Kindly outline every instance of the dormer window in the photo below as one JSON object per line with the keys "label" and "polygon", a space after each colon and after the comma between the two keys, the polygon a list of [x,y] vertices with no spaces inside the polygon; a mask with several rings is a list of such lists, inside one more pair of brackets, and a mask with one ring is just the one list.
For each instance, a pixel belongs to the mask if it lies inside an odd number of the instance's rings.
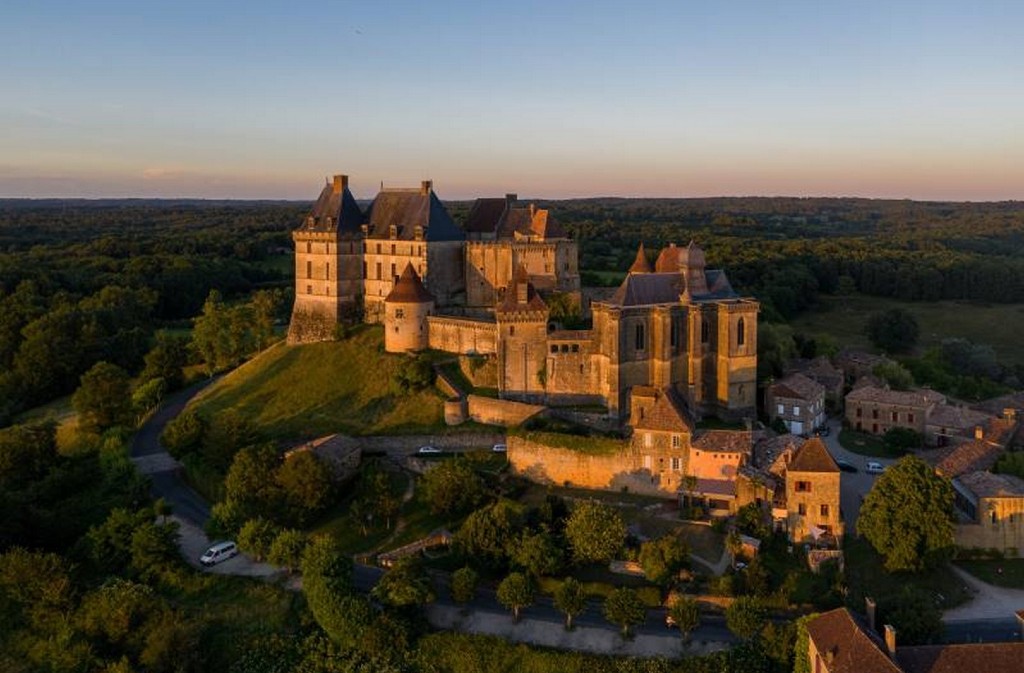
{"label": "dormer window", "polygon": [[389,237],[393,239],[398,237],[397,236],[397,226],[395,225],[390,225],[389,228]]}
{"label": "dormer window", "polygon": [[419,225],[415,225],[414,234],[415,240],[419,241],[423,239],[423,227]]}

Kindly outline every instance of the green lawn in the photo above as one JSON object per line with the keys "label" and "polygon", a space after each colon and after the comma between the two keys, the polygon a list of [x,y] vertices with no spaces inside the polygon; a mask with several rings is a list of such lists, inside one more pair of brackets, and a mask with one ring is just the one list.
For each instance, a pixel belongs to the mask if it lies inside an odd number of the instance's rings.
{"label": "green lawn", "polygon": [[1019,336],[1024,330],[1024,304],[977,304],[951,301],[933,302],[907,302],[857,294],[848,296],[819,295],[819,305],[791,322],[795,331],[813,334],[827,334],[833,336],[841,345],[868,348],[870,344],[863,332],[867,319],[872,313],[893,308],[904,308],[916,317],[920,326],[920,345],[922,349],[937,345],[945,338],[960,337],[991,345],[1001,361],[1008,363],[1024,363],[1024,342]]}
{"label": "green lawn", "polygon": [[1024,589],[1024,559],[1007,559],[1003,560],[961,560],[956,562],[957,566],[986,583],[1011,588]]}
{"label": "green lawn", "polygon": [[279,343],[227,375],[208,389],[194,404],[198,414],[208,417],[228,408],[237,411],[253,422],[259,432],[268,438],[287,440],[316,437],[338,432],[355,435],[368,434],[407,434],[445,430],[441,395],[433,387],[411,394],[396,394],[391,387],[392,377],[406,356],[382,353],[382,327],[364,327],[344,341],[293,346]]}
{"label": "green lawn", "polygon": [[842,429],[838,437],[839,443],[846,449],[851,452],[870,457],[896,458],[902,455],[891,451],[886,447],[882,438],[871,434],[848,429]]}
{"label": "green lawn", "polygon": [[847,538],[844,548],[846,578],[849,589],[846,604],[863,611],[864,597],[872,597],[878,600],[897,594],[906,586],[914,586],[932,595],[940,607],[945,610],[966,602],[970,596],[963,583],[948,565],[920,573],[890,573],[885,570],[881,557],[864,538]]}

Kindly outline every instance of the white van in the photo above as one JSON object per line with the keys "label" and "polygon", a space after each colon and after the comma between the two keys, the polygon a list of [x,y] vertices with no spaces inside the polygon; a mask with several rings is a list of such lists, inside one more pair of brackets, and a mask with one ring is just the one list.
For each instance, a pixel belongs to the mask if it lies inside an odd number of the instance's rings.
{"label": "white van", "polygon": [[211,566],[238,555],[238,550],[235,542],[231,541],[224,541],[212,545],[199,559],[200,563],[205,566]]}

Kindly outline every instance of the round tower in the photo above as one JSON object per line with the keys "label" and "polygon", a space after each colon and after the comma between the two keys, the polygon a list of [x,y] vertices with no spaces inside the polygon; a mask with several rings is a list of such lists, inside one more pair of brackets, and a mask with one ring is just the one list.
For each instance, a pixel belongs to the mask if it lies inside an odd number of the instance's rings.
{"label": "round tower", "polygon": [[429,347],[429,338],[427,317],[434,308],[434,298],[424,286],[411,263],[406,266],[398,281],[384,300],[385,351],[395,353],[424,350]]}

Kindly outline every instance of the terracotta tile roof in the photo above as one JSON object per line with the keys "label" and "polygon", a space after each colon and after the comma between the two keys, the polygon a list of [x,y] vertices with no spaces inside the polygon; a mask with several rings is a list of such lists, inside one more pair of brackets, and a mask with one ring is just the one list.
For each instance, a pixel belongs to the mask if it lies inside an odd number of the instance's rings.
{"label": "terracotta tile roof", "polygon": [[770,386],[771,394],[775,397],[798,399],[811,402],[823,399],[825,392],[824,386],[802,374],[797,373],[784,377]]}
{"label": "terracotta tile roof", "polygon": [[1001,415],[1007,409],[1014,409],[1020,411],[1024,411],[1024,391],[1022,391],[986,400],[974,405],[976,409],[979,409],[990,413],[994,415]]}
{"label": "terracotta tile roof", "polygon": [[991,418],[988,414],[966,408],[943,404],[935,407],[929,415],[926,421],[927,425],[948,428],[963,430],[986,423]]}
{"label": "terracotta tile roof", "polygon": [[653,270],[649,260],[647,259],[643,243],[641,242],[637,251],[637,254],[635,259],[628,271],[630,273],[651,273]]}
{"label": "terracotta tile roof", "polygon": [[820,438],[815,437],[807,441],[796,450],[787,467],[788,472],[810,472],[823,473],[840,472],[838,467]]}
{"label": "terracotta tile roof", "polygon": [[361,235],[361,227],[365,220],[364,215],[347,186],[347,176],[336,176],[335,181],[326,184],[311,211],[300,226],[298,230],[317,231],[333,231],[353,235]]}
{"label": "terracotta tile roof", "polygon": [[633,426],[638,430],[667,431],[673,432],[693,433],[693,425],[686,413],[684,405],[670,389],[657,391],[654,404],[650,411]]}
{"label": "terracotta tile roof", "polygon": [[411,263],[407,264],[398,281],[384,300],[388,303],[425,303],[434,301],[433,297],[423,285],[419,276]]}
{"label": "terracotta tile roof", "polygon": [[758,467],[778,476],[784,476],[789,462],[796,450],[806,442],[804,438],[791,434],[784,434],[757,442],[754,447],[754,462]]}
{"label": "terracotta tile roof", "polygon": [[826,662],[829,673],[901,673],[901,669],[886,655],[882,642],[855,619],[846,608],[838,608],[815,617],[807,625],[808,634],[818,652]]}
{"label": "terracotta tile roof", "polygon": [[740,430],[704,430],[692,443],[692,447],[705,451],[729,453],[752,453],[752,432]]}
{"label": "terracotta tile roof", "polygon": [[936,471],[947,477],[951,478],[970,472],[990,470],[994,466],[1004,449],[997,445],[981,440],[971,440],[954,446],[920,452],[919,456],[934,467]]}
{"label": "terracotta tile roof", "polygon": [[1005,643],[981,643],[923,646],[899,647],[896,651],[896,659],[906,673],[1024,673],[1024,642],[1007,642]]}
{"label": "terracotta tile roof", "polygon": [[957,480],[978,497],[984,498],[1007,497],[1024,497],[1024,480],[1010,474],[1000,474],[984,471],[979,471],[960,475]]}
{"label": "terracotta tile roof", "polygon": [[[524,266],[519,265],[514,273],[513,278],[506,291],[502,302],[496,307],[496,311],[506,313],[535,311],[548,311],[548,306],[536,291],[532,283],[528,281],[529,276]],[[525,302],[520,302],[517,289],[522,283],[526,283],[527,291],[527,298]]]}
{"label": "terracotta tile roof", "polygon": [[416,226],[422,227],[424,241],[444,241],[465,240],[465,234],[455,223],[432,189],[417,189],[387,189],[380,191],[370,206],[368,213],[368,237],[375,239],[391,239],[390,227],[394,226],[396,231],[395,240],[414,240]]}
{"label": "terracotta tile roof", "polygon": [[891,390],[870,385],[852,390],[846,397],[847,402],[870,402],[917,408],[924,408],[945,402],[945,396],[933,390],[923,389],[904,391]]}

